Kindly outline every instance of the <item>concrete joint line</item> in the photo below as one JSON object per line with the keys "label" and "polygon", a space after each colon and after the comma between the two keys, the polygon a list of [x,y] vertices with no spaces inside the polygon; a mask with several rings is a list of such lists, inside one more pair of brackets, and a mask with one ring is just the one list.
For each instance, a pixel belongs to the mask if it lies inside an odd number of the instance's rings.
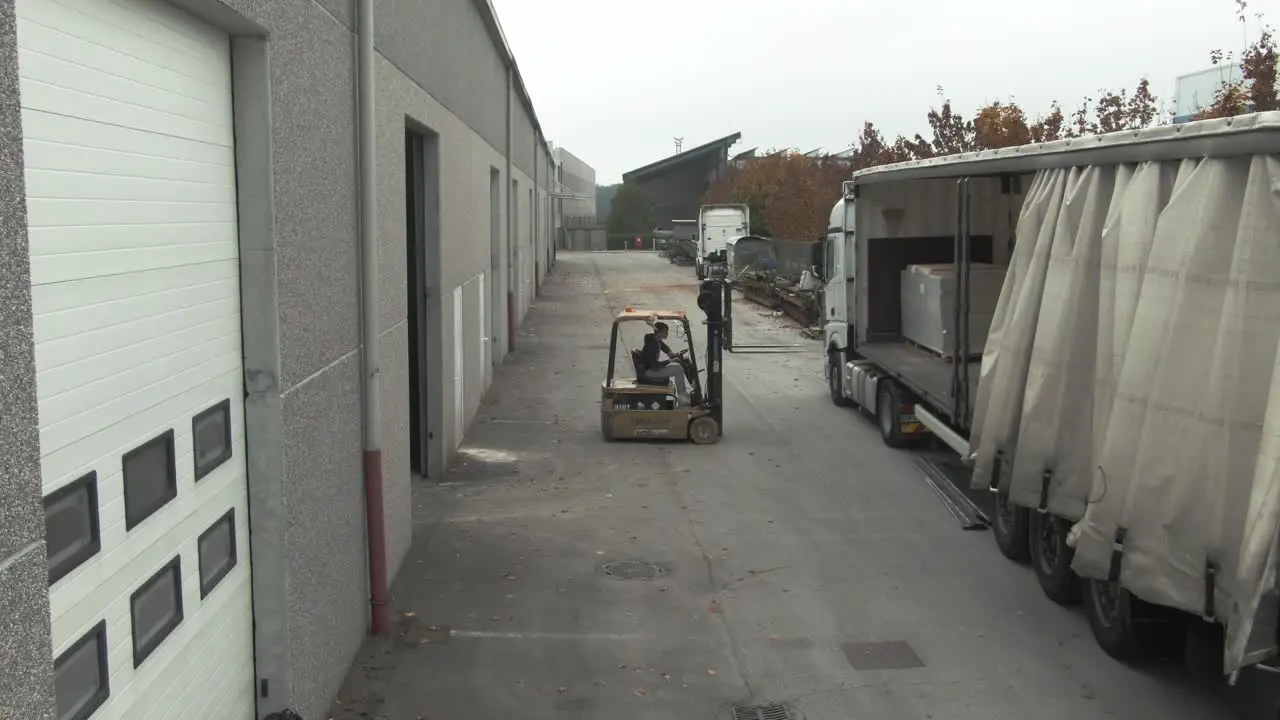
{"label": "concrete joint line", "polygon": [[652,636],[633,634],[593,633],[518,632],[450,630],[450,636],[457,638],[524,640],[558,640],[581,641],[592,640],[615,641],[629,641],[652,640]]}

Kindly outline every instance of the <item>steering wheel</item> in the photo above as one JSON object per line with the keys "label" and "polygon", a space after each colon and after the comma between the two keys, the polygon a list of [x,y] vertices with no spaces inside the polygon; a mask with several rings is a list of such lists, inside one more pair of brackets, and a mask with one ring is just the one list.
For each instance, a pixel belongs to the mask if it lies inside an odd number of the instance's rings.
{"label": "steering wheel", "polygon": [[672,355],[672,359],[679,360],[683,360],[688,353],[690,349],[686,348],[678,351]]}

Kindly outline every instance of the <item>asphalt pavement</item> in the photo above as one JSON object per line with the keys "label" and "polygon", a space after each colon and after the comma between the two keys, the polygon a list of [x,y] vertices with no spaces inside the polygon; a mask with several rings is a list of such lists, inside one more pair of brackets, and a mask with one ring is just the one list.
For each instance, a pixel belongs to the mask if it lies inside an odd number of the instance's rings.
{"label": "asphalt pavement", "polygon": [[683,720],[732,718],[735,703],[755,717],[815,720],[1213,720],[1236,717],[1220,691],[1190,681],[1175,664],[1135,669],[1110,660],[1096,645],[1082,616],[1045,599],[1031,573],[1000,556],[988,531],[962,530],[907,454],[884,447],[872,422],[828,401],[819,342],[805,339],[790,322],[740,300],[735,305],[735,343],[797,345],[777,352],[725,355],[725,437],[716,445],[604,442],[599,431],[599,400],[612,314],[626,306],[685,309],[698,320],[693,272],[650,253],[562,253],[444,482],[414,488],[415,540],[393,589],[394,637],[369,643],[330,714],[334,719],[449,720]]}

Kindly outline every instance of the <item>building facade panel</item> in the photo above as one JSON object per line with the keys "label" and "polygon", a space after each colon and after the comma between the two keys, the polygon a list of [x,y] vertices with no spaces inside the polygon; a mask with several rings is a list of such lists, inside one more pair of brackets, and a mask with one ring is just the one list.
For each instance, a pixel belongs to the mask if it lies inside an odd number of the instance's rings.
{"label": "building facade panel", "polygon": [[500,150],[504,147],[505,131],[503,117],[505,105],[506,68],[504,60],[496,50],[474,0],[434,0],[430,2],[407,2],[379,3],[380,16],[375,22],[378,51],[424,88],[428,88],[433,97],[494,148]]}
{"label": "building facade panel", "polygon": [[[264,569],[253,578],[258,717],[289,706],[304,717],[322,716],[368,630],[369,596],[362,485],[359,210],[354,3],[338,0],[170,0],[239,38],[232,43],[239,201],[246,400],[238,437],[246,440],[254,542],[243,563]],[[554,204],[545,190],[554,165],[533,115],[508,77],[508,60],[485,26],[481,5],[470,0],[442,0],[425,3],[377,3],[377,98],[379,302],[385,502],[390,570],[398,570],[412,537],[408,379],[409,373],[404,130],[413,126],[434,138],[439,174],[439,255],[428,272],[436,302],[428,374],[439,408],[438,469],[458,445],[506,349],[508,288],[522,321],[550,262]],[[20,157],[5,157],[0,174],[0,396],[7,410],[0,422],[0,519],[0,595],[7,617],[49,617],[47,590],[32,584],[44,568],[31,333],[30,274]],[[33,623],[25,634],[4,636],[24,684],[6,689],[5,699],[25,717],[47,717],[53,651],[48,624]],[[19,144],[12,0],[0,0],[0,133],[6,153]]]}

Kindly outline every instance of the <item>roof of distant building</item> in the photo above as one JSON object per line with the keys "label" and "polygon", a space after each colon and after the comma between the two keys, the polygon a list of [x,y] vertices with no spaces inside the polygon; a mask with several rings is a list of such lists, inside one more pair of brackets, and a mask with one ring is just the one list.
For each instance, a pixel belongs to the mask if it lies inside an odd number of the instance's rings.
{"label": "roof of distant building", "polygon": [[699,159],[716,152],[727,153],[728,149],[741,138],[741,133],[737,132],[671,156],[642,167],[630,171],[623,174],[623,182],[642,180],[670,170],[692,160]]}

